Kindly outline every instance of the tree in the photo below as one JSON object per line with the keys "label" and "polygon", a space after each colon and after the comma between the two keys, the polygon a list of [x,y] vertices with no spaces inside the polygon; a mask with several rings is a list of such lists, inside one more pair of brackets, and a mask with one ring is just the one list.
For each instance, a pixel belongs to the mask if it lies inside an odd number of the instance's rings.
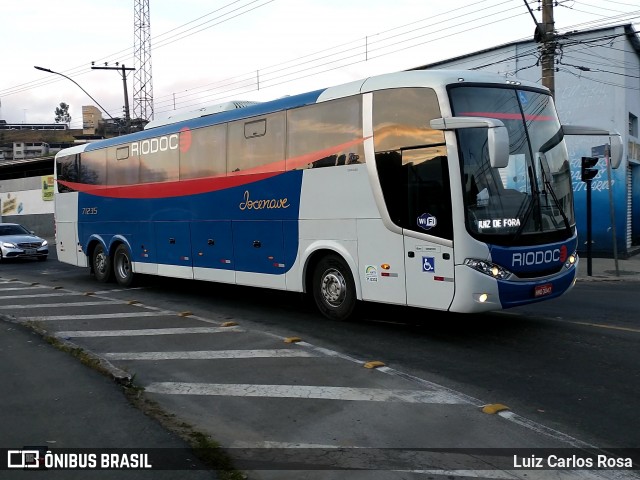
{"label": "tree", "polygon": [[70,124],[71,120],[71,117],[68,111],[70,106],[62,101],[59,106],[55,110],[55,123],[63,123]]}

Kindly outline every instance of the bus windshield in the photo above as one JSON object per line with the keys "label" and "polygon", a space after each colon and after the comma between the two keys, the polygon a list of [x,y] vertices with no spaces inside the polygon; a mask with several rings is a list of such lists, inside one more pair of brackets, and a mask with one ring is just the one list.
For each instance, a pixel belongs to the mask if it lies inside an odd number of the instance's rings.
{"label": "bus windshield", "polygon": [[451,87],[450,94],[454,115],[459,117],[472,116],[500,119],[508,130],[510,142],[509,165],[504,168],[492,168],[489,161],[486,129],[470,129],[458,130],[458,136],[467,230],[477,239],[499,245],[515,245],[541,241],[555,241],[569,238],[574,232],[573,194],[568,154],[552,97],[542,92],[512,88],[490,88],[478,86]]}

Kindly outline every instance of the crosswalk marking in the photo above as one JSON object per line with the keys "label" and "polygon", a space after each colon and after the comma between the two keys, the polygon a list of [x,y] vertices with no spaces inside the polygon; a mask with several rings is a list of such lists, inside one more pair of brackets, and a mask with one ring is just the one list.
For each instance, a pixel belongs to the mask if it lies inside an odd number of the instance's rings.
{"label": "crosswalk marking", "polygon": [[38,294],[12,295],[4,296],[0,296],[0,300],[19,299],[47,298],[50,297],[76,296],[80,295],[76,293],[40,293]]}
{"label": "crosswalk marking", "polygon": [[175,315],[175,312],[165,311],[142,311],[144,312],[118,313],[85,314],[71,315],[45,316],[29,316],[19,317],[15,320],[22,322],[33,321],[43,322],[50,321],[73,320],[89,320],[98,319],[121,318],[150,317],[165,315]]}
{"label": "crosswalk marking", "polygon": [[88,331],[62,331],[56,332],[56,336],[66,338],[111,337],[144,336],[166,335],[185,334],[203,334],[214,333],[237,332],[242,332],[243,330],[233,327],[192,327],[190,328],[174,328],[142,329],[112,330]]}
{"label": "crosswalk marking", "polygon": [[17,309],[40,308],[67,307],[80,306],[88,306],[111,305],[116,304],[112,301],[91,301],[89,302],[67,302],[61,303],[39,304],[30,304],[8,305],[0,305],[0,309]]}
{"label": "crosswalk marking", "polygon": [[[50,290],[51,288],[52,287],[40,286],[26,286],[22,287],[14,287],[4,288],[4,286],[1,290],[2,292],[11,291],[27,291],[42,290],[46,289]],[[1,298],[7,298],[5,297],[0,297]],[[74,293],[72,294],[76,294],[78,293]],[[71,293],[66,293],[69,294]]]}
{"label": "crosswalk marking", "polygon": [[232,396],[249,397],[289,398],[382,402],[421,403],[426,404],[458,404],[463,403],[460,399],[443,391],[430,391],[410,390],[321,386],[284,385],[227,384],[191,383],[173,382],[156,382],[145,387],[145,392],[174,395]]}
{"label": "crosswalk marking", "polygon": [[163,352],[113,352],[101,354],[108,360],[190,360],[213,359],[233,359],[256,358],[281,358],[304,357],[316,357],[311,353],[303,350],[285,349],[261,349],[256,350],[225,350],[203,351],[185,351]]}

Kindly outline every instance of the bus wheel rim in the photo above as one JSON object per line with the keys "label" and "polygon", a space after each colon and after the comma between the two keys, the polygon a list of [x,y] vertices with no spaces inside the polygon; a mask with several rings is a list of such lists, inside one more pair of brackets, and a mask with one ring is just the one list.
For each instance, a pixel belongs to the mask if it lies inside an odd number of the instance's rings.
{"label": "bus wheel rim", "polygon": [[96,255],[96,263],[95,267],[99,272],[104,273],[106,270],[106,264],[107,260],[106,259],[106,255],[102,252],[101,252]]}
{"label": "bus wheel rim", "polygon": [[345,279],[341,272],[335,269],[331,269],[326,271],[322,279],[321,292],[324,299],[327,304],[333,307],[339,307],[343,302],[345,298],[347,288]]}
{"label": "bus wheel rim", "polygon": [[128,259],[126,255],[120,255],[117,264],[118,273],[121,278],[127,278],[129,274],[130,270],[130,264]]}

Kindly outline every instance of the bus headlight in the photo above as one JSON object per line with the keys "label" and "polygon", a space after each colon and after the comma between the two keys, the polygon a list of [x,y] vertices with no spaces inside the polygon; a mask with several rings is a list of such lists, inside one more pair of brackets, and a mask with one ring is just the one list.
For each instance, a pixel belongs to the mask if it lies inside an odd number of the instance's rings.
{"label": "bus headlight", "polygon": [[505,280],[511,277],[512,273],[500,266],[490,262],[482,260],[474,259],[465,259],[464,264],[480,272],[497,279],[501,280]]}
{"label": "bus headlight", "polygon": [[565,266],[567,269],[576,264],[578,257],[577,252],[574,252],[574,253],[568,256],[566,262],[565,261]]}

